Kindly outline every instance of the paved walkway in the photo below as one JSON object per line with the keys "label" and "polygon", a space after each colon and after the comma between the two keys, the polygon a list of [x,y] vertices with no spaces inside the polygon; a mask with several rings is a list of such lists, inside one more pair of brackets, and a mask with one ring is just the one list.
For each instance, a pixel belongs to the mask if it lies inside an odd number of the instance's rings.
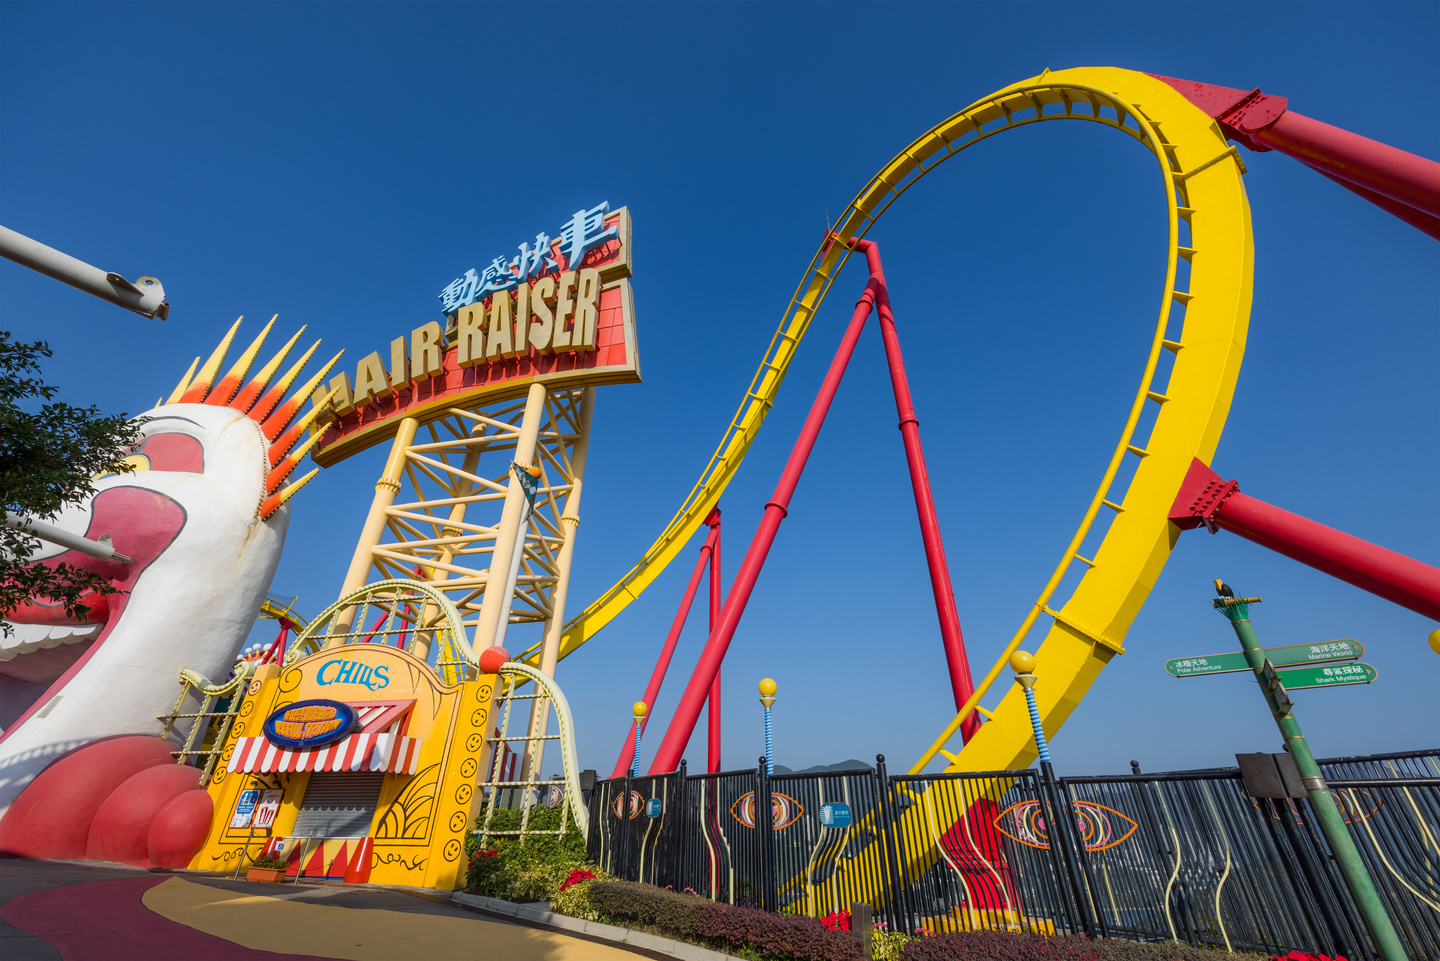
{"label": "paved walkway", "polygon": [[7,961],[129,961],[142,958],[152,961],[307,961],[318,959],[369,961],[418,958],[452,961],[626,961],[654,955],[564,933],[487,918],[455,906],[447,900],[401,890],[368,886],[255,884],[189,873],[154,872],[93,862],[0,860],[0,956]]}

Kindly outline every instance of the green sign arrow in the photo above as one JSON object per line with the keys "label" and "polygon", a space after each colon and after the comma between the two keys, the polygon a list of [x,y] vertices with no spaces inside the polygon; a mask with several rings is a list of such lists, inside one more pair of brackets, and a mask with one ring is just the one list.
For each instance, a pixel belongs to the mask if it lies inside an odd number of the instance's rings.
{"label": "green sign arrow", "polygon": [[[1265,653],[1275,667],[1350,660],[1363,656],[1364,646],[1351,638],[1313,644],[1292,645],[1265,649]],[[1242,651],[1221,654],[1167,660],[1164,669],[1175,678],[1251,670]]]}
{"label": "green sign arrow", "polygon": [[1374,667],[1362,662],[1355,662],[1330,666],[1317,665],[1287,669],[1277,672],[1281,683],[1289,690],[1326,687],[1356,684],[1367,684],[1376,680],[1378,673]]}

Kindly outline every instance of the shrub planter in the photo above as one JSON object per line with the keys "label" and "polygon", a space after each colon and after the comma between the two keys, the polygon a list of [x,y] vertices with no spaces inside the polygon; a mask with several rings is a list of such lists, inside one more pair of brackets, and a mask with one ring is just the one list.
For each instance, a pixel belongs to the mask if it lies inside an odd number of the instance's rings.
{"label": "shrub planter", "polygon": [[275,868],[249,867],[246,876],[247,881],[267,883],[274,883],[279,882],[284,878],[285,868]]}

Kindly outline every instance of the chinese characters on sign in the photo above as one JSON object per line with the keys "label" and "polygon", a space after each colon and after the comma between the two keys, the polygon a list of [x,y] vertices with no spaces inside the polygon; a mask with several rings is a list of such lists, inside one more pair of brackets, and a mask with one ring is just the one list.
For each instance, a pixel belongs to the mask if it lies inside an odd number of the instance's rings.
{"label": "chinese characters on sign", "polygon": [[[518,257],[508,260],[498,255],[479,273],[473,267],[446,286],[439,294],[443,312],[447,317],[455,315],[458,310],[497,292],[513,290],[521,284],[561,268],[561,263],[555,256],[551,238],[542,231],[536,235],[534,247],[523,242],[518,245]],[[572,219],[562,230],[558,248],[566,271],[577,271],[586,254],[619,236],[619,227],[605,225],[605,217],[610,211],[609,202],[603,202],[592,209],[576,211]]]}

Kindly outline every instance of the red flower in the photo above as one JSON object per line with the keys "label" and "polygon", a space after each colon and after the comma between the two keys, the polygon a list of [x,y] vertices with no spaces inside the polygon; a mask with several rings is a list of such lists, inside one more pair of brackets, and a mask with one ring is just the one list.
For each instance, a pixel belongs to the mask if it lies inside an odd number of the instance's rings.
{"label": "red flower", "polygon": [[1272,961],[1347,961],[1343,956],[1337,956],[1333,958],[1325,955],[1308,953],[1297,951],[1293,951],[1286,955],[1273,957]]}
{"label": "red flower", "polygon": [[849,932],[851,929],[851,912],[842,910],[840,911],[833,911],[820,921],[828,929],[832,931],[840,931]]}
{"label": "red flower", "polygon": [[498,850],[477,850],[470,860],[471,865],[482,858],[494,857],[498,855]]}
{"label": "red flower", "polygon": [[561,885],[559,889],[562,893],[571,886],[586,881],[595,879],[598,876],[594,873],[583,869],[573,869]]}

